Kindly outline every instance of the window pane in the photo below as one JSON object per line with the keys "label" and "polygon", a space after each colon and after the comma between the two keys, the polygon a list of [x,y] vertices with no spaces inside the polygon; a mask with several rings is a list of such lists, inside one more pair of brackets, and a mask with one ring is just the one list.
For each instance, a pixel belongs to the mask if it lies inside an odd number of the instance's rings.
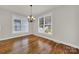
{"label": "window pane", "polygon": [[46,16],[45,19],[45,24],[51,24],[51,16]]}
{"label": "window pane", "polygon": [[52,29],[51,25],[45,25],[45,29],[44,27],[45,31],[45,33],[52,34]]}
{"label": "window pane", "polygon": [[29,24],[28,26],[28,22],[25,18],[25,20],[22,20],[22,26],[21,24],[22,28],[23,33],[24,32],[28,32],[29,28],[28,30]]}
{"label": "window pane", "polygon": [[44,18],[42,17],[43,18],[39,18],[39,27],[42,28],[43,28],[44,24]]}
{"label": "window pane", "polygon": [[14,22],[15,26],[15,31],[21,31],[21,20],[16,20],[15,18]]}

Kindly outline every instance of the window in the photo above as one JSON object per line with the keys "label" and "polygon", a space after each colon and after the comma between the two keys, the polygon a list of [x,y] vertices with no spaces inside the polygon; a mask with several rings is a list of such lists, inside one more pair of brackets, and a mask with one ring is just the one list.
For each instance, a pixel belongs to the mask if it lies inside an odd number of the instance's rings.
{"label": "window", "polygon": [[47,16],[43,17],[40,17],[38,20],[38,32],[41,33],[52,34],[52,23],[51,16]]}
{"label": "window", "polygon": [[21,31],[21,20],[15,19],[14,22],[14,31]]}
{"label": "window", "polygon": [[20,33],[25,32],[23,33],[28,32],[29,29],[27,28],[29,27],[28,23],[27,18],[24,18],[14,17],[12,22],[13,24],[13,33]]}
{"label": "window", "polygon": [[25,20],[20,20],[22,21],[21,24],[21,31],[24,32],[28,32],[29,31],[28,27],[29,29],[29,24],[27,20],[28,19],[23,19]]}

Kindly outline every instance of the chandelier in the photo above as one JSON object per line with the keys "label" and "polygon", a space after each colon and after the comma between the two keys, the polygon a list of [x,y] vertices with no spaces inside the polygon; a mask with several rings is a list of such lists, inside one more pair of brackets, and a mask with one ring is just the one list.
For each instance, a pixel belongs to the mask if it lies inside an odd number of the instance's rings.
{"label": "chandelier", "polygon": [[32,5],[30,5],[31,10],[30,11],[31,14],[28,16],[28,20],[29,22],[33,22],[35,19],[35,18],[32,14]]}

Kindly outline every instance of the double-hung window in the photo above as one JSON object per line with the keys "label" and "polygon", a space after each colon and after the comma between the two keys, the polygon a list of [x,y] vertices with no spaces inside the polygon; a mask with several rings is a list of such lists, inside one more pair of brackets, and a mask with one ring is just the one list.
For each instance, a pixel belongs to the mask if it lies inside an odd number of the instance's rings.
{"label": "double-hung window", "polygon": [[48,16],[39,17],[38,20],[38,31],[39,33],[52,34],[52,19],[51,15],[46,15]]}
{"label": "double-hung window", "polygon": [[12,25],[13,31],[13,33],[23,33],[28,32],[29,28],[28,22],[26,17],[13,16],[12,23],[13,27]]}

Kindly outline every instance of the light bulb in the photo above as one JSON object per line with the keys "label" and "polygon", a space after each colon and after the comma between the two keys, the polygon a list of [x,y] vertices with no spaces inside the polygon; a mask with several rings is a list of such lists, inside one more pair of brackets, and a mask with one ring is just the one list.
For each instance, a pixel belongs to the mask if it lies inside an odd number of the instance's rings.
{"label": "light bulb", "polygon": [[36,19],[34,18],[33,18],[34,20]]}
{"label": "light bulb", "polygon": [[30,18],[30,16],[26,17],[29,18]]}

